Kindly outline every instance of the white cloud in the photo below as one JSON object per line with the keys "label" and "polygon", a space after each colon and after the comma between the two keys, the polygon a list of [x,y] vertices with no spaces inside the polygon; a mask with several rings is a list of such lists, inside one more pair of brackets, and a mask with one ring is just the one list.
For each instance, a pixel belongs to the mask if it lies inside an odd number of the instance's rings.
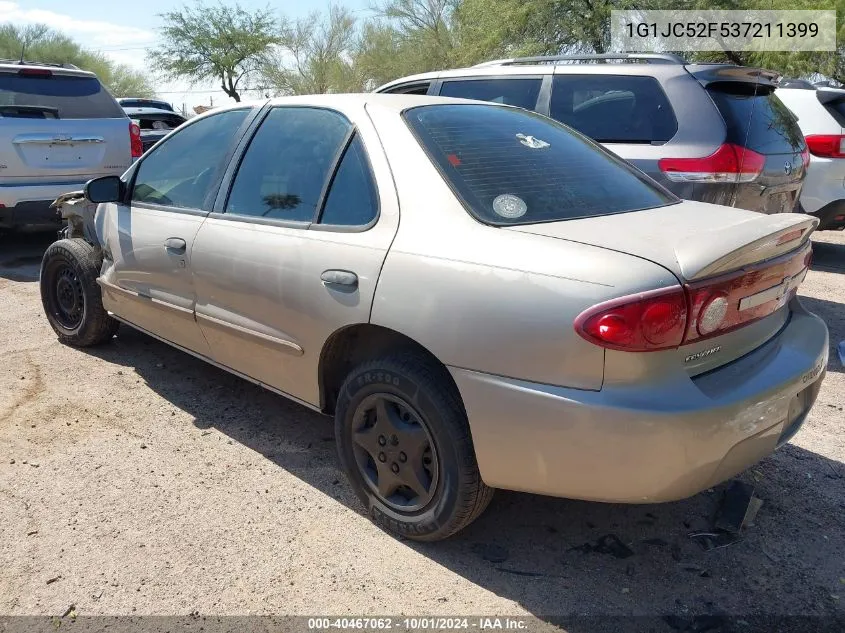
{"label": "white cloud", "polygon": [[148,30],[96,20],[77,19],[67,15],[47,10],[22,8],[19,3],[5,0],[0,0],[0,23],[11,22],[18,24],[45,24],[72,37],[89,48],[96,49],[104,47],[134,46],[150,44],[156,40],[156,34]]}

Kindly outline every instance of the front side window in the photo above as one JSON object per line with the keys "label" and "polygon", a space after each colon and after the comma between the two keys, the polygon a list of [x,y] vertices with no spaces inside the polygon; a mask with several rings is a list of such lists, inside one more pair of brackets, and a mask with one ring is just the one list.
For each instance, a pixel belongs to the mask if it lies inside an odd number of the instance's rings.
{"label": "front side window", "polygon": [[498,225],[538,223],[612,214],[662,206],[678,202],[677,198],[660,188],[646,176],[606,150],[548,118],[524,110],[486,105],[441,105],[414,107],[404,113],[405,119],[429,155],[468,210],[482,222]]}
{"label": "front side window", "polygon": [[677,133],[678,126],[673,110],[658,81],[652,77],[616,75],[572,75],[558,75],[554,78],[550,109],[550,116],[601,143],[661,143],[669,140]]}
{"label": "front side window", "polygon": [[144,156],[135,177],[132,198],[133,202],[162,205],[182,208],[210,210],[209,194],[218,186],[220,174],[225,158],[235,142],[237,131],[248,115],[249,109],[239,109],[221,112],[199,120],[181,129],[170,136],[150,153]]}
{"label": "front side window", "polygon": [[225,212],[231,214],[290,221],[311,222],[315,219],[323,190],[336,160],[352,128],[350,122],[340,114],[330,110],[307,107],[276,107],[268,114],[253,138],[242,160],[232,186]]}
{"label": "front side window", "polygon": [[443,82],[440,93],[441,96],[464,98],[491,102],[520,107],[527,109],[535,109],[541,85],[541,79],[521,78],[507,78],[503,79],[456,80]]}

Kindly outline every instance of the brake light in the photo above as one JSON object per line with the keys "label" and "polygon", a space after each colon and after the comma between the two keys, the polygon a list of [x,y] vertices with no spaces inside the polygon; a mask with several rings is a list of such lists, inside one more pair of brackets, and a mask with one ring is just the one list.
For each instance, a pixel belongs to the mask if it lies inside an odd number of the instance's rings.
{"label": "brake light", "polygon": [[[775,312],[794,296],[808,269],[813,253],[808,243],[804,248],[772,260],[712,279],[625,297],[591,307],[576,318],[574,325],[576,332],[585,339],[604,348],[623,351],[644,352],[676,348],[684,344],[719,335],[763,318]],[[796,232],[785,234],[791,238]]]}
{"label": "brake light", "polygon": [[680,346],[686,329],[687,301],[683,289],[676,287],[671,289],[638,294],[598,305],[581,314],[575,321],[576,331],[583,337],[601,347],[626,351],[652,351]]}
{"label": "brake light", "polygon": [[670,180],[680,182],[729,183],[751,182],[756,179],[763,170],[766,157],[743,146],[727,143],[722,145],[710,156],[699,158],[663,158],[658,161],[658,167]]}
{"label": "brake light", "polygon": [[135,122],[130,122],[129,127],[131,154],[132,158],[139,158],[143,153],[143,147],[141,137],[140,127]]}
{"label": "brake light", "polygon": [[810,152],[816,156],[828,158],[845,158],[845,136],[841,135],[811,135],[806,137],[806,141]]}
{"label": "brake light", "polygon": [[42,68],[28,68],[26,69],[22,69],[18,71],[18,76],[30,76],[51,77],[53,74],[50,69]]}

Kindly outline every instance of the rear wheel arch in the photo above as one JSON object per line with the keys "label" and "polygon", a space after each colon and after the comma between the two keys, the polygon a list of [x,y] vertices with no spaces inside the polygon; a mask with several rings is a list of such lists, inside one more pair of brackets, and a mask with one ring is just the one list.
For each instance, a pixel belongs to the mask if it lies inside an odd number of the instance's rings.
{"label": "rear wheel arch", "polygon": [[334,414],[338,395],[345,379],[352,369],[364,362],[389,355],[405,352],[422,358],[442,372],[460,399],[460,393],[454,380],[445,365],[428,349],[413,339],[395,330],[381,326],[368,323],[360,323],[343,327],[332,334],[323,345],[318,366],[318,383],[320,398],[320,409],[327,414]]}

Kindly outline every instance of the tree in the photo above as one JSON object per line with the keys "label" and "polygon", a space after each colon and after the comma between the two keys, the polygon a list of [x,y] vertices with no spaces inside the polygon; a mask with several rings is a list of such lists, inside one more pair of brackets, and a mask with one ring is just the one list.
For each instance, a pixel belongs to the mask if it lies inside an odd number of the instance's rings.
{"label": "tree", "polygon": [[161,29],[162,41],[159,47],[149,53],[149,60],[167,79],[186,79],[192,84],[212,80],[219,81],[223,91],[236,101],[241,101],[241,93],[266,62],[272,46],[279,43],[279,22],[269,8],[250,12],[237,4],[208,6],[199,0],[192,6],[160,14],[166,25]]}
{"label": "tree", "polygon": [[132,96],[151,97],[155,96],[155,88],[147,75],[123,65],[115,64],[102,54],[86,50],[71,38],[44,25],[33,25],[21,27],[10,24],[0,25],[0,58],[55,63],[69,63],[96,74],[103,85],[115,96]]}
{"label": "tree", "polygon": [[452,63],[456,40],[453,25],[453,13],[462,0],[385,0],[377,9],[378,14],[395,28],[401,44],[402,54],[407,56],[413,66],[420,72],[448,67]]}
{"label": "tree", "polygon": [[351,52],[356,36],[356,21],[350,10],[333,4],[325,16],[315,12],[303,19],[298,20],[290,27],[283,30],[277,45],[262,69],[262,83],[276,95],[316,94],[357,91],[362,89],[361,80],[355,69]]}

